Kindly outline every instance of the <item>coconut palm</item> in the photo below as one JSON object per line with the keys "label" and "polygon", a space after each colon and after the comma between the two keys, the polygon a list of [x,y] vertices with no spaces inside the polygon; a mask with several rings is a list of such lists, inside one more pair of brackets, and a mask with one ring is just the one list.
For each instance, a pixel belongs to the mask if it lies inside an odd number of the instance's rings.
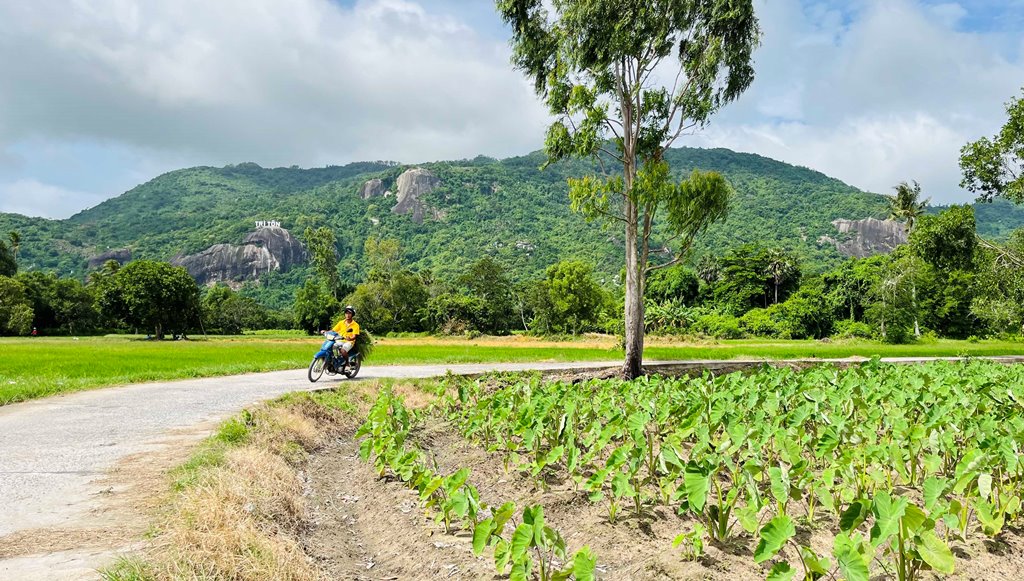
{"label": "coconut palm", "polygon": [[777,304],[779,300],[778,292],[782,283],[788,280],[798,272],[798,266],[793,256],[781,249],[769,249],[766,270],[765,274],[773,280],[774,286],[774,300],[773,304]]}
{"label": "coconut palm", "polygon": [[887,195],[890,209],[888,218],[904,222],[906,231],[909,236],[918,217],[924,213],[930,199],[920,200],[921,188],[919,182],[913,181],[913,187],[904,181],[894,187],[895,195]]}
{"label": "coconut palm", "polygon": [[[896,194],[891,196],[886,196],[889,202],[890,210],[888,218],[905,222],[904,227],[908,237],[912,230],[916,219],[923,214],[930,199],[920,200],[921,188],[919,183],[914,180],[912,187],[904,181],[894,187]],[[914,329],[915,337],[920,337],[920,329],[916,313],[916,284],[912,284],[912,299],[915,313],[914,318]]]}

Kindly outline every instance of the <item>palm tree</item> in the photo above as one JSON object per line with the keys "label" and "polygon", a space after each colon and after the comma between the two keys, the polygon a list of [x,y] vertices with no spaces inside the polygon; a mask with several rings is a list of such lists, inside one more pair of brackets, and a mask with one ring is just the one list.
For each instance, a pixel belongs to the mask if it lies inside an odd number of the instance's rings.
{"label": "palm tree", "polygon": [[894,187],[895,195],[886,196],[889,202],[890,209],[888,219],[905,222],[905,232],[909,235],[918,217],[922,215],[930,199],[919,201],[921,190],[919,182],[913,181],[913,187],[904,181]]}
{"label": "palm tree", "polygon": [[780,249],[770,249],[768,252],[768,263],[766,267],[766,274],[773,280],[774,286],[774,300],[773,304],[777,304],[779,299],[778,294],[779,288],[782,283],[787,280],[797,272],[798,267],[795,261],[791,255]]}
{"label": "palm tree", "polygon": [[21,237],[18,232],[13,230],[9,232],[9,237],[14,257],[15,263],[17,263],[18,253],[20,246]]}
{"label": "palm tree", "polygon": [[[912,187],[904,181],[894,187],[896,194],[891,196],[887,196],[890,207],[889,219],[906,222],[904,227],[908,238],[918,217],[922,215],[930,199],[919,201],[921,190],[920,184],[915,180]],[[914,329],[915,337],[920,337],[920,330],[916,310],[916,284],[912,283],[912,298],[914,309]]]}

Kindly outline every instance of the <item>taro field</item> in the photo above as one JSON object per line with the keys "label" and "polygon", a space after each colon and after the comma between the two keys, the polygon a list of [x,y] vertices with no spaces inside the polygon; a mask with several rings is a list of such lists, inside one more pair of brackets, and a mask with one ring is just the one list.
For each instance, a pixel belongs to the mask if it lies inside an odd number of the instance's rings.
{"label": "taro field", "polygon": [[753,372],[683,378],[648,377],[630,383],[617,380],[545,381],[537,377],[491,376],[473,380],[447,379],[432,404],[413,410],[391,391],[381,391],[358,435],[360,455],[381,480],[395,483],[416,497],[441,537],[462,538],[475,574],[514,579],[736,579],[811,580],[1024,579],[1021,502],[1024,491],[1024,367],[974,362],[896,366],[872,362],[844,369],[824,366],[799,371],[766,367]]}

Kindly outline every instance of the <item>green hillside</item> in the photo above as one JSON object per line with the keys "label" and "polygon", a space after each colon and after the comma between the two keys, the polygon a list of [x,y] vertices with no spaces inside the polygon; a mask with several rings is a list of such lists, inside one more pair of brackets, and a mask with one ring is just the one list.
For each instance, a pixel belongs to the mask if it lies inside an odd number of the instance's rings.
{"label": "green hillside", "polygon": [[[366,180],[380,177],[389,188],[407,167],[385,162],[367,162],[313,169],[263,168],[251,162],[219,168],[195,167],[168,173],[60,222],[0,213],[0,231],[17,230],[22,234],[21,268],[55,271],[62,275],[85,276],[87,259],[112,249],[130,248],[135,258],[169,259],[177,255],[196,253],[216,243],[239,243],[257,220],[277,220],[298,237],[307,226],[332,226],[338,237],[344,277],[356,281],[362,276],[361,257],[364,241],[371,236],[400,238],[409,264],[445,277],[461,272],[465,265],[487,254],[501,260],[517,278],[534,277],[557,260],[575,257],[591,261],[609,279],[621,270],[621,232],[586,222],[568,208],[566,178],[593,170],[587,162],[561,163],[540,171],[544,157],[540,152],[498,161],[490,158],[421,164],[439,176],[442,184],[424,199],[437,213],[420,224],[390,212],[395,197],[361,200],[357,191]],[[837,218],[884,217],[886,205],[883,197],[861,191],[820,173],[758,156],[728,150],[672,149],[666,157],[680,177],[695,168],[723,171],[737,191],[731,215],[704,238],[695,252],[723,253],[729,247],[752,241],[781,245],[798,252],[810,269],[820,269],[841,259],[832,247],[818,247],[817,238],[834,232],[830,222]],[[979,211],[979,232],[997,237],[1024,223],[1024,209],[1012,207]],[[261,294],[275,303],[287,301],[307,272],[303,267],[291,273],[271,276]],[[987,223],[997,223],[998,229],[986,230]]]}

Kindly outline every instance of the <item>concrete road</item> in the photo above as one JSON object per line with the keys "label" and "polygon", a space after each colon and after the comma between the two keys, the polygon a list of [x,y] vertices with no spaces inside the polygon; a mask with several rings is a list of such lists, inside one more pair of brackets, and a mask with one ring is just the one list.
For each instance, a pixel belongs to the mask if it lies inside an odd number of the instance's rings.
{"label": "concrete road", "polygon": [[[108,563],[118,553],[131,549],[148,526],[147,512],[154,505],[153,491],[162,488],[167,470],[186,459],[191,446],[212,431],[220,421],[244,407],[288,392],[343,386],[346,379],[326,376],[314,385],[308,381],[304,370],[142,384],[95,390],[0,407],[0,580],[97,578],[96,568]],[[418,378],[442,375],[448,372],[470,374],[495,371],[617,368],[622,362],[592,362],[366,367],[356,381],[375,378]],[[734,362],[697,361],[650,363],[645,366],[675,370],[690,368],[731,369],[746,365],[760,365],[763,361]],[[911,363],[928,358],[891,360]],[[1020,363],[1024,358],[999,358]]]}

